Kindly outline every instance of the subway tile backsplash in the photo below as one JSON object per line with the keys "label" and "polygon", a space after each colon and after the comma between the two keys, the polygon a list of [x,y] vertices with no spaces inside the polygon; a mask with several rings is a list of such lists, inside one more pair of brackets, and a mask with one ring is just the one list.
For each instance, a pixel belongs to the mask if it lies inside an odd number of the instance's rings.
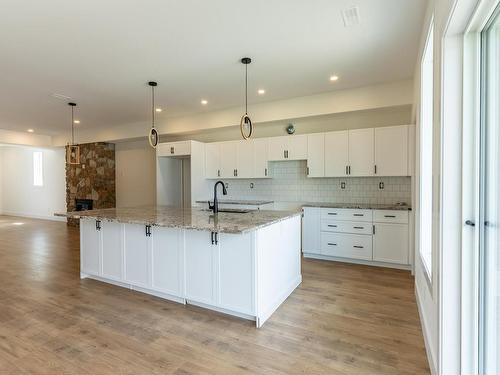
{"label": "subway tile backsplash", "polygon": [[[267,199],[279,202],[321,202],[344,203],[393,204],[403,202],[411,205],[411,177],[353,177],[331,178],[307,178],[306,173],[306,161],[284,161],[282,162],[270,162],[269,167],[272,178],[268,179],[251,179],[225,180],[228,184],[228,195],[223,198],[230,199]],[[345,182],[345,189],[340,188]],[[380,189],[381,181],[384,188]]]}

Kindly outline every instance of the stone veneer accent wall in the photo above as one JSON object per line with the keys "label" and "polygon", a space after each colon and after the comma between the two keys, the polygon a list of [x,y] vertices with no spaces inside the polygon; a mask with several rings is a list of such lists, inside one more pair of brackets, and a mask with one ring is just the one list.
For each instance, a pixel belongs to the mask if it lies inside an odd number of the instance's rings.
{"label": "stone veneer accent wall", "polygon": [[[75,211],[75,199],[93,199],[93,209],[112,208],[116,207],[116,188],[115,165],[115,145],[108,143],[91,143],[80,145],[80,164],[76,165],[66,164],[66,199],[67,211]],[[68,225],[73,226],[79,226],[79,221],[75,219],[68,219]]]}

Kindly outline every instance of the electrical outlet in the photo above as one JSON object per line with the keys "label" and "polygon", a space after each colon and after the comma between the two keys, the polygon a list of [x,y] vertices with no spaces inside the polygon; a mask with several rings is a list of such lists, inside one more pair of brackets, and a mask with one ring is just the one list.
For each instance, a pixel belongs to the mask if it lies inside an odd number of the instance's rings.
{"label": "electrical outlet", "polygon": [[346,182],[342,181],[340,184],[341,189],[344,190],[346,189]]}
{"label": "electrical outlet", "polygon": [[254,182],[250,183],[250,189],[253,189],[254,187],[254,183],[252,183]]}
{"label": "electrical outlet", "polygon": [[229,188],[229,184],[227,183],[225,183],[225,188],[228,189]]}
{"label": "electrical outlet", "polygon": [[384,188],[384,182],[379,182],[379,190],[383,190]]}

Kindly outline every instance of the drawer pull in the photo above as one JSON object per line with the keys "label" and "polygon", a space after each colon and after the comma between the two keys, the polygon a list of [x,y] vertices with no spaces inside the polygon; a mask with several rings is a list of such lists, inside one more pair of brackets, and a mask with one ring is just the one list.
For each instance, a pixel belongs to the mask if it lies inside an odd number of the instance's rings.
{"label": "drawer pull", "polygon": [[362,249],[365,248],[363,246],[355,245],[352,247]]}
{"label": "drawer pull", "polygon": [[364,229],[364,227],[355,226],[352,228],[357,229]]}
{"label": "drawer pull", "polygon": [[389,218],[396,218],[396,216],[394,215],[384,215],[384,217]]}
{"label": "drawer pull", "polygon": [[353,216],[356,216],[361,217],[365,215],[363,214],[353,214]]}
{"label": "drawer pull", "polygon": [[337,213],[335,212],[328,212],[328,215],[337,215]]}
{"label": "drawer pull", "polygon": [[335,243],[328,243],[329,246],[337,246],[337,244]]}
{"label": "drawer pull", "polygon": [[328,227],[336,228],[338,226],[336,225],[330,225],[329,223]]}

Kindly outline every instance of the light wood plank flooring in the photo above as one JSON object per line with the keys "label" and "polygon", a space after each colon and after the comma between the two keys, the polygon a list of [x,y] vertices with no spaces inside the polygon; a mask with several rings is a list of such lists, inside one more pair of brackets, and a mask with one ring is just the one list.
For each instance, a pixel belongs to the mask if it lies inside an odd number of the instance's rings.
{"label": "light wood plank flooring", "polygon": [[408,272],[363,266],[307,260],[303,260],[303,283],[287,300],[261,329],[255,329],[254,323],[190,306],[186,306],[95,281],[79,279],[79,232],[75,229],[66,227],[65,223],[0,216],[0,374],[241,374],[429,374],[413,288],[413,280]]}

